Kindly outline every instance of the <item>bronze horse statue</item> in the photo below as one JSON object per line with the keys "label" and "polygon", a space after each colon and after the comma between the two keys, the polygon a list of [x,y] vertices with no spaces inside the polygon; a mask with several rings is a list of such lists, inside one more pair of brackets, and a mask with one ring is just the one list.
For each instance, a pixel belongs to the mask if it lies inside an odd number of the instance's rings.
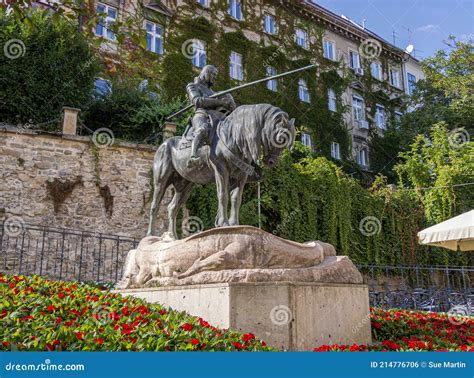
{"label": "bronze horse statue", "polygon": [[[284,148],[292,149],[296,133],[293,119],[289,120],[288,114],[277,107],[268,104],[240,105],[228,116],[218,124],[211,136],[209,145],[201,147],[198,154],[202,164],[198,167],[189,168],[187,163],[191,152],[190,145],[185,143],[184,137],[175,137],[168,139],[161,144],[154,157],[153,172],[154,191],[147,236],[154,235],[156,218],[163,195],[171,184],[174,188],[174,195],[168,207],[169,235],[176,240],[176,219],[179,209],[187,200],[194,184],[206,184],[215,180],[218,200],[218,211],[215,227],[239,225],[239,212],[244,187],[249,177],[253,176],[258,165],[263,145],[263,161],[266,166],[271,167],[275,166]],[[231,205],[230,218],[228,214],[229,189]]]}

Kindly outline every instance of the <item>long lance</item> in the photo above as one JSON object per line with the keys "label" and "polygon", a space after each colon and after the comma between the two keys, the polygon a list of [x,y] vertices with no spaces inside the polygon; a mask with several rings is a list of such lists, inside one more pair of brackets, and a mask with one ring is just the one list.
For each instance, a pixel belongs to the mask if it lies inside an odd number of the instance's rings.
{"label": "long lance", "polygon": [[[298,72],[312,68],[318,67],[317,63],[307,66],[276,75],[270,76],[251,82],[243,84],[239,86],[235,87],[212,94],[209,98],[216,98],[238,90],[257,84],[265,82],[279,78]],[[166,120],[168,121],[177,116],[183,113],[194,106],[191,104],[176,112],[167,117]]]}

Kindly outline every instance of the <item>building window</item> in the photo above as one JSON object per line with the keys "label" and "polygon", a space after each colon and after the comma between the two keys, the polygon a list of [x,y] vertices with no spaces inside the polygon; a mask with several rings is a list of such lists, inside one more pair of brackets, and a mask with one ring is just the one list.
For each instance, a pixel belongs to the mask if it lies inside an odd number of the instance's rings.
{"label": "building window", "polygon": [[382,81],[382,67],[380,63],[376,62],[372,62],[371,65],[371,75],[376,79]]}
{"label": "building window", "polygon": [[275,18],[273,15],[266,13],[264,15],[264,31],[267,33],[272,34],[276,34],[276,23]]}
{"label": "building window", "polygon": [[242,20],[241,1],[239,0],[230,0],[229,12],[230,16],[237,20]]}
{"label": "building window", "polygon": [[357,121],[363,121],[365,120],[365,116],[364,103],[363,99],[357,96],[353,96],[352,104],[354,120]]}
{"label": "building window", "polygon": [[394,115],[395,121],[395,123],[396,127],[400,127],[401,123],[401,121],[403,114],[401,112],[397,111],[396,110]]}
{"label": "building window", "polygon": [[394,68],[390,69],[390,84],[395,87],[398,88],[400,88],[399,71],[396,69],[392,69]]}
{"label": "building window", "polygon": [[230,77],[237,80],[242,81],[243,79],[243,70],[242,59],[242,55],[234,52],[231,52],[230,57]]}
{"label": "building window", "polygon": [[303,145],[308,147],[311,148],[312,146],[311,136],[310,135],[306,133],[302,133],[301,138],[301,142]]}
{"label": "building window", "polygon": [[301,139],[301,143],[305,146],[309,147],[310,148],[312,147],[311,136],[309,134],[303,133],[302,132]]}
{"label": "building window", "polygon": [[335,159],[340,160],[340,147],[339,143],[335,142],[331,142],[331,157]]}
{"label": "building window", "polygon": [[407,91],[409,95],[413,95],[414,92],[416,87],[416,79],[415,75],[408,73],[407,74],[407,83],[408,83],[407,87]]}
{"label": "building window", "polygon": [[192,49],[193,53],[192,58],[192,62],[193,66],[197,67],[202,68],[206,65],[206,51],[205,47],[204,42],[203,42],[199,40],[193,40],[192,45]]}
{"label": "building window", "polygon": [[296,28],[295,36],[295,40],[296,44],[306,49],[308,48],[308,36],[306,31],[302,29]]}
{"label": "building window", "polygon": [[361,68],[361,64],[360,57],[359,53],[352,51],[351,50],[349,54],[350,60],[350,67],[354,70],[358,68]]}
{"label": "building window", "polygon": [[[110,28],[117,20],[118,9],[111,6],[106,5],[98,3],[96,8],[97,14],[101,15],[100,16],[96,28],[95,35],[106,38],[110,40],[116,40],[115,34]],[[105,13],[105,17],[103,16]]]}
{"label": "building window", "polygon": [[324,57],[330,60],[335,60],[335,50],[334,43],[330,41],[326,40],[324,40],[323,48],[324,52]]}
{"label": "building window", "polygon": [[[267,81],[267,88],[272,91],[276,92],[277,90],[277,81],[276,79],[272,79],[272,80]],[[274,67],[268,66],[266,68],[266,72],[267,76],[273,76],[277,74],[276,70]]]}
{"label": "building window", "polygon": [[206,7],[209,5],[209,0],[197,0],[198,3],[203,6]]}
{"label": "building window", "polygon": [[101,78],[97,78],[94,83],[94,96],[102,98],[108,96],[111,92],[112,90],[110,81]]}
{"label": "building window", "polygon": [[382,105],[376,104],[376,126],[381,129],[385,129],[386,128],[385,119],[385,110],[383,106]]}
{"label": "building window", "polygon": [[328,89],[328,106],[330,111],[335,112],[336,112],[337,106],[337,100],[335,92],[333,89]]}
{"label": "building window", "polygon": [[356,159],[358,164],[363,167],[368,167],[369,163],[368,156],[368,152],[366,148],[362,148],[358,150],[356,154]]}
{"label": "building window", "polygon": [[300,79],[298,83],[299,85],[299,97],[301,101],[309,103],[310,102],[310,98],[308,89],[306,81],[302,79]]}
{"label": "building window", "polygon": [[147,50],[151,51],[158,54],[163,54],[163,35],[161,26],[152,22],[146,21],[146,28],[147,46]]}

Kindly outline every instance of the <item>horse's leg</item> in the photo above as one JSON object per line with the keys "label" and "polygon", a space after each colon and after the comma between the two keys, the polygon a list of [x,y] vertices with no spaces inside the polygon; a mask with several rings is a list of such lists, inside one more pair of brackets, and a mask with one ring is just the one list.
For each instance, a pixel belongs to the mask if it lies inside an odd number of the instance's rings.
{"label": "horse's leg", "polygon": [[228,202],[228,195],[229,177],[228,173],[225,168],[217,164],[214,168],[216,185],[217,192],[218,206],[218,213],[216,219],[215,226],[217,227],[228,226],[228,218],[227,214]]}
{"label": "horse's leg", "polygon": [[190,195],[193,185],[194,184],[184,179],[179,180],[175,182],[174,181],[175,193],[172,200],[168,206],[168,212],[169,226],[168,231],[174,239],[177,239],[176,224],[176,219],[178,212],[182,205],[186,202]]}
{"label": "horse's leg", "polygon": [[160,203],[166,190],[169,185],[169,179],[173,171],[171,160],[171,152],[166,143],[166,142],[160,146],[155,156],[153,166],[153,198],[150,210],[150,216],[147,236],[151,236],[155,234],[155,225]]}
{"label": "horse's leg", "polygon": [[230,193],[231,201],[231,208],[229,221],[229,225],[239,225],[239,212],[242,200],[242,196],[244,187],[247,179],[246,174],[245,177],[232,183],[231,188],[231,195]]}

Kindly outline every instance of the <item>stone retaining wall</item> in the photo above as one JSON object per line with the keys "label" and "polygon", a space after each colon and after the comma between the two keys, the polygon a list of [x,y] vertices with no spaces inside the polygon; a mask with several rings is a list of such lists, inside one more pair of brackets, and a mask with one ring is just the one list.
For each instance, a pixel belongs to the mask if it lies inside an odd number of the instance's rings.
{"label": "stone retaining wall", "polygon": [[[19,129],[2,125],[0,129],[0,221],[17,216],[16,220],[24,223],[122,235],[138,238],[145,236],[147,226],[150,203],[151,168],[156,146],[114,142],[111,146],[99,148],[93,143],[90,137],[39,134],[27,129]],[[163,202],[157,226],[163,230],[164,224],[165,206],[169,200],[168,194]]]}

